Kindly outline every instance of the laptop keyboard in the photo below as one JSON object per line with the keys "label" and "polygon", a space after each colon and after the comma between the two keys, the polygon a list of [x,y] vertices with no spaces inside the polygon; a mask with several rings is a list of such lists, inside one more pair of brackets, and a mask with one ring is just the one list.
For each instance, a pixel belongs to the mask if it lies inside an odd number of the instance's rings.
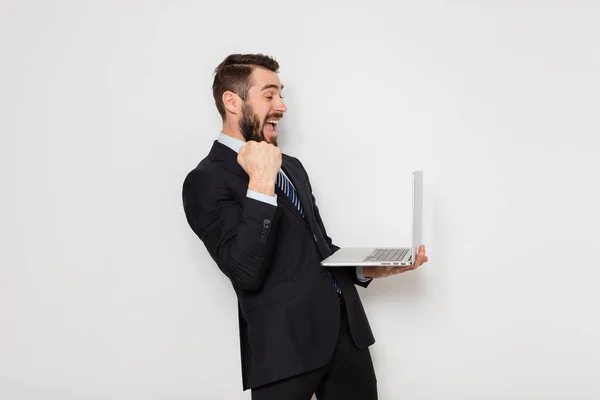
{"label": "laptop keyboard", "polygon": [[378,261],[376,262],[385,261],[383,262],[392,261],[398,261],[402,259],[410,249],[406,248],[394,248],[390,249],[375,249],[370,255],[366,257],[363,261]]}

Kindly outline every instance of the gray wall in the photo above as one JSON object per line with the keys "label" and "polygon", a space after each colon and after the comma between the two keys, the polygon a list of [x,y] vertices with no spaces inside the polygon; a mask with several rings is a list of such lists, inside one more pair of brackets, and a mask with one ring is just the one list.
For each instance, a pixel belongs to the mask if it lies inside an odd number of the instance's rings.
{"label": "gray wall", "polygon": [[329,233],[337,245],[406,245],[409,240],[411,170],[425,170],[425,241],[431,261],[418,271],[379,281],[360,291],[377,339],[372,349],[382,400],[408,399],[599,399],[600,325],[597,315],[600,277],[595,250],[599,248],[598,171],[600,36],[598,3],[590,1],[402,2],[283,2],[115,1],[3,1],[0,17],[1,198],[0,225],[0,399],[250,399],[241,389],[235,294],[185,222],[180,196],[183,177],[205,156],[221,126],[211,95],[212,71],[231,52],[264,52],[278,58],[288,111],[279,129],[282,150],[301,159],[307,169]]}

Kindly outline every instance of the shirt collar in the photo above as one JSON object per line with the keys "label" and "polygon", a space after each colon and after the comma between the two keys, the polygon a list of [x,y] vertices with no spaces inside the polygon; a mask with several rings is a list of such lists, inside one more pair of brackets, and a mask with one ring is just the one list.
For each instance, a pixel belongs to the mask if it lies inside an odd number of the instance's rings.
{"label": "shirt collar", "polygon": [[238,153],[240,148],[246,144],[246,142],[236,139],[225,134],[221,132],[218,138],[218,142],[230,148],[237,153]]}

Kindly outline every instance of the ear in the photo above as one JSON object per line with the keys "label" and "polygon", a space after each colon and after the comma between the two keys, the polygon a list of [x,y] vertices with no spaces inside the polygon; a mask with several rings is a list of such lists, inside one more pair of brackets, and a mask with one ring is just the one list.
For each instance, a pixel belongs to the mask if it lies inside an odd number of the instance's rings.
{"label": "ear", "polygon": [[237,115],[241,110],[242,99],[236,94],[230,91],[225,91],[222,96],[223,104],[227,112]]}

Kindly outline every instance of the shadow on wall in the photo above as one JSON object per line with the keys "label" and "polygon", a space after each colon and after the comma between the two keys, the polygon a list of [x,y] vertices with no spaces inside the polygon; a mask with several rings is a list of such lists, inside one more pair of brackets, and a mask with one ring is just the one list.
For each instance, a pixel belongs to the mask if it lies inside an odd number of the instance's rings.
{"label": "shadow on wall", "polygon": [[401,301],[414,300],[426,297],[429,291],[428,284],[428,280],[426,275],[424,269],[431,266],[428,262],[414,271],[410,271],[400,274],[384,278],[379,278],[370,284],[369,288],[359,291],[360,296],[363,301],[372,302],[384,299],[388,299],[392,301]]}

